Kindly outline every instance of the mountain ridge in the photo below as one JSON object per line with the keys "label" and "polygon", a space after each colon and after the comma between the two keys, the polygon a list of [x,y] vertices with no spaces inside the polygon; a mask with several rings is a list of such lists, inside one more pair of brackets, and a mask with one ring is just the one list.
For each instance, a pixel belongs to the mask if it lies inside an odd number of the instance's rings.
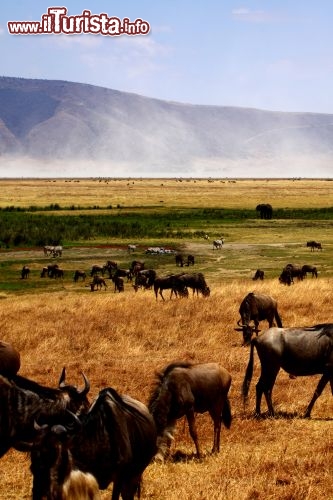
{"label": "mountain ridge", "polygon": [[303,176],[314,177],[312,169],[316,168],[318,176],[330,176],[333,157],[333,114],[274,111],[249,108],[180,103],[158,99],[87,84],[57,80],[43,80],[8,77],[0,77],[0,175],[2,174],[1,163],[21,159],[28,163],[39,162],[46,172],[49,165],[65,163],[64,171],[75,175],[81,163],[82,173],[88,173],[91,164],[93,175],[133,175],[168,176],[168,174],[211,176],[221,177],[231,173],[235,176],[249,176],[249,169],[253,169],[253,177],[262,170],[263,176]]}

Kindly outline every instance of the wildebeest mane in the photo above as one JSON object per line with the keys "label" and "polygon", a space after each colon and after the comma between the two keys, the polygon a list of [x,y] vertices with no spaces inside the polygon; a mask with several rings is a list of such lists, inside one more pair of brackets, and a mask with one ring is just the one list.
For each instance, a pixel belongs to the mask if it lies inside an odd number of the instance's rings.
{"label": "wildebeest mane", "polygon": [[43,386],[36,382],[25,377],[18,375],[13,376],[9,379],[16,384],[20,388],[36,393],[42,397],[47,399],[54,400],[59,394],[59,389],[47,387]]}

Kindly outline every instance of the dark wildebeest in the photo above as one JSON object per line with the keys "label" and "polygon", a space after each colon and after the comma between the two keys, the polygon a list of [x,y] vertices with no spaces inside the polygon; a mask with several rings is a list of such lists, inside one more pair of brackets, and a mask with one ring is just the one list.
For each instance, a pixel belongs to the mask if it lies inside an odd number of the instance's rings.
{"label": "dark wildebeest", "polygon": [[30,268],[26,265],[25,264],[22,268],[21,273],[21,279],[27,279],[29,277],[30,273]]}
{"label": "dark wildebeest", "polygon": [[56,278],[64,278],[64,270],[58,267],[54,269],[53,273],[53,277]]}
{"label": "dark wildebeest", "polygon": [[178,293],[182,298],[188,296],[188,292],[185,284],[179,279],[179,275],[171,275],[164,277],[156,278],[154,282],[154,290],[156,301],[159,293],[164,302],[163,290],[170,289],[171,291],[170,297],[171,299],[173,292],[177,297]]}
{"label": "dark wildebeest", "polygon": [[102,289],[102,285],[106,291],[107,286],[104,278],[100,276],[96,275],[94,275],[92,283],[97,290],[100,289]]}
{"label": "dark wildebeest", "polygon": [[71,385],[65,385],[65,369],[63,369],[59,382],[59,389],[45,387],[33,381],[17,375],[7,378],[0,376],[0,405],[1,409],[0,432],[0,458],[12,447],[21,450],[25,449],[25,444],[29,442],[33,439],[34,427],[34,421],[39,419],[52,418],[55,416],[64,415],[67,409],[75,413],[79,413],[89,407],[89,403],[87,397],[90,387],[88,379],[83,375],[85,383],[85,387],[80,390]]}
{"label": "dark wildebeest", "polygon": [[208,297],[210,294],[210,289],[207,284],[204,277],[203,273],[194,273],[192,274],[188,273],[184,273],[179,275],[176,275],[179,282],[183,283],[186,288],[191,288],[194,296],[195,292],[198,296],[200,292],[204,297]]}
{"label": "dark wildebeest", "polygon": [[201,454],[195,423],[195,412],[202,413],[209,412],[214,424],[214,435],[212,453],[220,451],[220,435],[222,422],[229,429],[232,421],[228,392],[231,384],[231,374],[217,363],[207,363],[195,364],[184,362],[178,362],[167,365],[161,373],[157,374],[157,382],[150,395],[148,406],[156,424],[158,437],[157,442],[158,451],[156,458],[163,460],[170,447],[177,420],[185,415],[188,422],[190,433],[195,445],[198,458]]}
{"label": "dark wildebeest", "polygon": [[264,271],[260,269],[257,269],[252,279],[256,281],[257,280],[264,280]]}
{"label": "dark wildebeest", "polygon": [[303,265],[302,268],[302,272],[304,277],[306,277],[307,273],[311,273],[312,275],[312,277],[316,277],[316,279],[318,275],[317,268],[315,266],[307,265]]}
{"label": "dark wildebeest", "polygon": [[181,267],[185,266],[184,265],[184,259],[183,255],[179,254],[176,254],[175,256],[175,260],[176,266]]}
{"label": "dark wildebeest", "polygon": [[[124,500],[134,500],[135,493],[140,491],[141,478],[144,471],[151,461],[156,452],[156,429],[153,417],[144,404],[126,395],[119,395],[113,388],[107,388],[100,391],[99,395],[86,414],[81,415],[68,444],[69,450],[72,456],[74,466],[82,471],[91,473],[96,479],[100,489],[105,490],[112,481],[113,484],[112,500],[118,500],[121,495]],[[48,486],[43,479],[49,477],[49,473],[42,471],[46,460],[44,454],[48,455],[48,449],[41,450],[34,448],[31,455],[31,467],[34,475],[33,482],[33,500],[44,498]]]}
{"label": "dark wildebeest", "polygon": [[223,239],[217,239],[219,240],[214,240],[213,243],[213,250],[216,249],[222,249],[222,248],[224,241]]}
{"label": "dark wildebeest", "polygon": [[18,351],[9,343],[0,340],[0,374],[6,377],[10,378],[17,374],[20,368],[20,355]]}
{"label": "dark wildebeest", "polygon": [[101,275],[104,276],[105,269],[104,266],[96,265],[97,264],[93,265],[91,269],[90,276],[92,277],[99,274],[103,274]]}
{"label": "dark wildebeest", "polygon": [[143,261],[133,260],[130,267],[130,272],[131,276],[135,276],[137,275],[139,271],[143,270],[145,268],[145,264]]}
{"label": "dark wildebeest", "polygon": [[117,268],[118,266],[117,262],[108,260],[104,266],[103,267],[103,276],[105,272],[108,272],[109,276],[110,280],[111,279],[113,274]]}
{"label": "dark wildebeest", "polygon": [[294,282],[293,278],[297,278],[300,282],[304,277],[304,273],[301,267],[293,265],[294,264],[287,264],[282,271],[281,276],[280,274],[279,281],[282,283],[288,284],[289,285]]}
{"label": "dark wildebeest", "polygon": [[288,267],[288,269],[284,268],[286,269],[283,269],[279,277],[279,279],[280,283],[285,284],[289,286],[293,283],[294,283],[291,271]]}
{"label": "dark wildebeest", "polygon": [[112,282],[113,281],[115,286],[114,288],[114,292],[124,292],[124,279],[121,277],[116,275],[112,278]]}
{"label": "dark wildebeest", "polygon": [[75,281],[73,282],[78,282],[79,278],[81,278],[84,282],[86,278],[86,273],[84,271],[80,270],[76,270],[74,274],[73,280]]}
{"label": "dark wildebeest", "polygon": [[195,259],[193,255],[188,255],[187,260],[187,266],[194,265],[195,261]]}
{"label": "dark wildebeest", "polygon": [[148,269],[146,270],[142,270],[137,274],[135,278],[135,282],[133,286],[136,292],[139,288],[148,289],[152,288],[156,278],[156,271],[152,269]]}
{"label": "dark wildebeest", "polygon": [[247,398],[253,372],[254,347],[256,347],[261,365],[261,375],[256,386],[256,415],[260,415],[261,400],[264,393],[266,399],[269,415],[274,417],[274,410],[272,402],[272,391],[280,367],[292,376],[306,376],[318,374],[323,374],[305,413],[305,417],[310,417],[311,411],[315,402],[329,381],[333,392],[333,324],[321,324],[310,327],[302,328],[270,328],[261,335],[251,341],[250,357],[243,383],[243,397],[245,402]]}
{"label": "dark wildebeest", "polygon": [[[263,320],[267,320],[270,328],[273,326],[274,318],[278,327],[282,328],[282,322],[277,309],[277,301],[273,298],[267,295],[251,292],[242,301],[239,309],[240,319],[237,323],[241,328],[236,328],[236,331],[242,331],[243,335],[244,345],[248,345],[252,337],[253,330],[258,335],[259,322]],[[249,324],[252,320],[254,323],[254,328]]]}
{"label": "dark wildebeest", "polygon": [[33,500],[41,500],[45,498],[52,500],[99,500],[101,497],[97,481],[92,474],[83,472],[74,468],[72,455],[69,449],[70,441],[70,435],[67,430],[63,425],[50,425],[39,426],[36,422],[35,426],[36,434],[31,450],[33,460],[31,466],[31,471],[34,477],[39,478],[38,485],[34,490],[33,495]]}
{"label": "dark wildebeest", "polygon": [[321,243],[314,241],[308,241],[306,245],[306,246],[311,248],[311,251],[314,251],[315,248],[319,250],[322,250],[322,246]]}

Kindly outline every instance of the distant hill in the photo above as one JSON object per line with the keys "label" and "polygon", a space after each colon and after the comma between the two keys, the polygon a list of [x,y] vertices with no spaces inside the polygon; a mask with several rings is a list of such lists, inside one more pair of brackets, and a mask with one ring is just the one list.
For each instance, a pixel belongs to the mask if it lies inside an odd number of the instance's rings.
{"label": "distant hill", "polygon": [[0,77],[0,176],[82,175],[87,176],[159,176],[272,177],[331,177],[333,172],[333,115],[327,114],[274,112],[255,109],[218,106],[194,105],[165,101],[90,85],[60,81]]}

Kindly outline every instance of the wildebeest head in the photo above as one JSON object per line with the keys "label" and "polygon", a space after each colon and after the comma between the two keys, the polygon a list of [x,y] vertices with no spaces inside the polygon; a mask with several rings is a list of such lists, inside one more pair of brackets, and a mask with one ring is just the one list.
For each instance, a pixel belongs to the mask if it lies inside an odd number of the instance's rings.
{"label": "wildebeest head", "polygon": [[69,402],[68,409],[75,414],[79,414],[83,411],[88,410],[90,404],[87,398],[87,395],[90,389],[90,383],[86,375],[82,372],[82,376],[84,380],[84,387],[80,389],[72,385],[66,384],[66,370],[64,366],[59,381],[59,388],[68,398]]}

